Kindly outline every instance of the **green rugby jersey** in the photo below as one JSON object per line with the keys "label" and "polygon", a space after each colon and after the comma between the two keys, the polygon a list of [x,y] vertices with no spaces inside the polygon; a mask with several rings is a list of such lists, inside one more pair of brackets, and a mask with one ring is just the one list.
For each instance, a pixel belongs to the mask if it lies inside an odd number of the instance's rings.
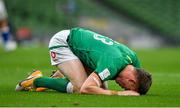
{"label": "green rugby jersey", "polygon": [[72,51],[82,62],[84,64],[88,67],[96,72],[100,77],[102,81],[110,80],[114,79],[118,73],[124,69],[128,64],[132,64],[134,66],[138,68],[140,67],[140,64],[138,59],[135,53],[130,49],[124,45],[113,40],[107,37],[101,35],[92,31],[80,28],[72,28],[70,34],[68,38],[68,42],[69,46]]}

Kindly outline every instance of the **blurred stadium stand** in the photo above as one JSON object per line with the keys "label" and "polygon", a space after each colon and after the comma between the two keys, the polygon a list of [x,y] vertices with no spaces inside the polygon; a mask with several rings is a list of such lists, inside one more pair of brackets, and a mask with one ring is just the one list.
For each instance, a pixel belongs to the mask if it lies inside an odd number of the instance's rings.
{"label": "blurred stadium stand", "polygon": [[[24,27],[26,27],[32,30],[32,36],[35,35],[41,37],[50,37],[56,32],[60,30],[78,26],[90,28],[94,30],[100,31],[100,33],[106,34],[117,38],[123,41],[120,36],[126,40],[130,41],[132,45],[138,44],[141,37],[141,43],[146,44],[152,44],[160,43],[162,39],[171,44],[175,45],[180,44],[180,20],[180,0],[5,0],[8,10],[9,17],[11,21],[17,29]],[[145,34],[149,37],[144,38]],[[144,46],[140,44],[139,46]]]}
{"label": "blurred stadium stand", "polygon": [[114,10],[115,10],[121,14],[125,15],[137,21],[142,23],[156,32],[160,34],[166,36],[170,36],[165,38],[172,40],[172,42],[175,42],[180,43],[179,38],[180,40],[180,7],[180,0],[98,0],[102,3]]}
{"label": "blurred stadium stand", "polygon": [[64,3],[65,5],[66,0],[7,0],[5,1],[8,9],[8,12],[10,20],[12,21],[17,28],[21,27],[26,26],[33,28],[37,28],[41,29],[45,27],[46,28],[51,29],[49,28],[55,29],[53,28],[62,27],[59,29],[63,29],[61,28],[71,26],[73,25],[72,19],[71,21],[67,21],[67,19],[71,20],[70,19],[66,12],[64,12],[68,10],[64,9],[64,11],[57,11],[62,9],[59,8],[63,8]]}

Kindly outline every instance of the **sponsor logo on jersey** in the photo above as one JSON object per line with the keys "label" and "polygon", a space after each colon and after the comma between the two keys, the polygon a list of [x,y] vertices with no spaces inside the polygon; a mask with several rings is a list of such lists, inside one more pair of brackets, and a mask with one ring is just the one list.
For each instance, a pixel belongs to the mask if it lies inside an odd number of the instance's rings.
{"label": "sponsor logo on jersey", "polygon": [[101,79],[102,80],[103,80],[109,76],[110,76],[110,73],[108,69],[107,68],[105,69],[100,73],[99,74],[99,75]]}

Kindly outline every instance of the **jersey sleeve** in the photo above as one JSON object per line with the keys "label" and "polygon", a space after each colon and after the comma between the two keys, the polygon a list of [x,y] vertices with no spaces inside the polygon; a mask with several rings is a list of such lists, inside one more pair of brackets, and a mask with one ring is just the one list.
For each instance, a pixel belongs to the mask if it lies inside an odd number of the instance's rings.
{"label": "jersey sleeve", "polygon": [[123,66],[119,63],[121,62],[118,62],[118,59],[111,57],[104,56],[103,58],[102,56],[98,62],[97,66],[95,70],[96,73],[98,74],[102,81],[112,80],[120,71]]}
{"label": "jersey sleeve", "polygon": [[139,68],[141,68],[141,65],[139,59],[137,59],[134,65],[134,67]]}
{"label": "jersey sleeve", "polygon": [[140,60],[138,58],[136,54],[135,58],[136,56],[134,63],[133,62],[134,67],[139,68],[141,68]]}

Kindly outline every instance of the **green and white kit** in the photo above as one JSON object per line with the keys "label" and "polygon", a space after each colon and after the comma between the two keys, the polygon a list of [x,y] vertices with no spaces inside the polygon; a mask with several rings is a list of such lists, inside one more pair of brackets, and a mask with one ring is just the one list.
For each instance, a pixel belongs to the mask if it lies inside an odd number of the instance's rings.
{"label": "green and white kit", "polygon": [[[140,67],[140,63],[135,53],[130,49],[126,46],[111,39],[107,37],[91,31],[89,30],[84,29],[80,28],[73,28],[70,30],[66,30],[68,31],[66,34],[62,31],[53,36],[50,42],[49,46],[51,57],[51,61],[52,65],[56,65],[60,63],[64,62],[68,60],[78,59],[79,58],[83,64],[98,74],[101,79],[101,80],[105,81],[114,79],[118,73],[124,69],[128,64],[130,64],[138,68]],[[71,54],[66,54],[69,53]]]}
{"label": "green and white kit", "polygon": [[56,65],[64,62],[67,61],[71,60],[78,59],[78,57],[76,57],[70,49],[67,42],[67,37],[69,36],[70,32],[70,30],[63,30],[59,32],[54,35],[51,39],[49,43],[50,56],[51,60],[51,65]]}

